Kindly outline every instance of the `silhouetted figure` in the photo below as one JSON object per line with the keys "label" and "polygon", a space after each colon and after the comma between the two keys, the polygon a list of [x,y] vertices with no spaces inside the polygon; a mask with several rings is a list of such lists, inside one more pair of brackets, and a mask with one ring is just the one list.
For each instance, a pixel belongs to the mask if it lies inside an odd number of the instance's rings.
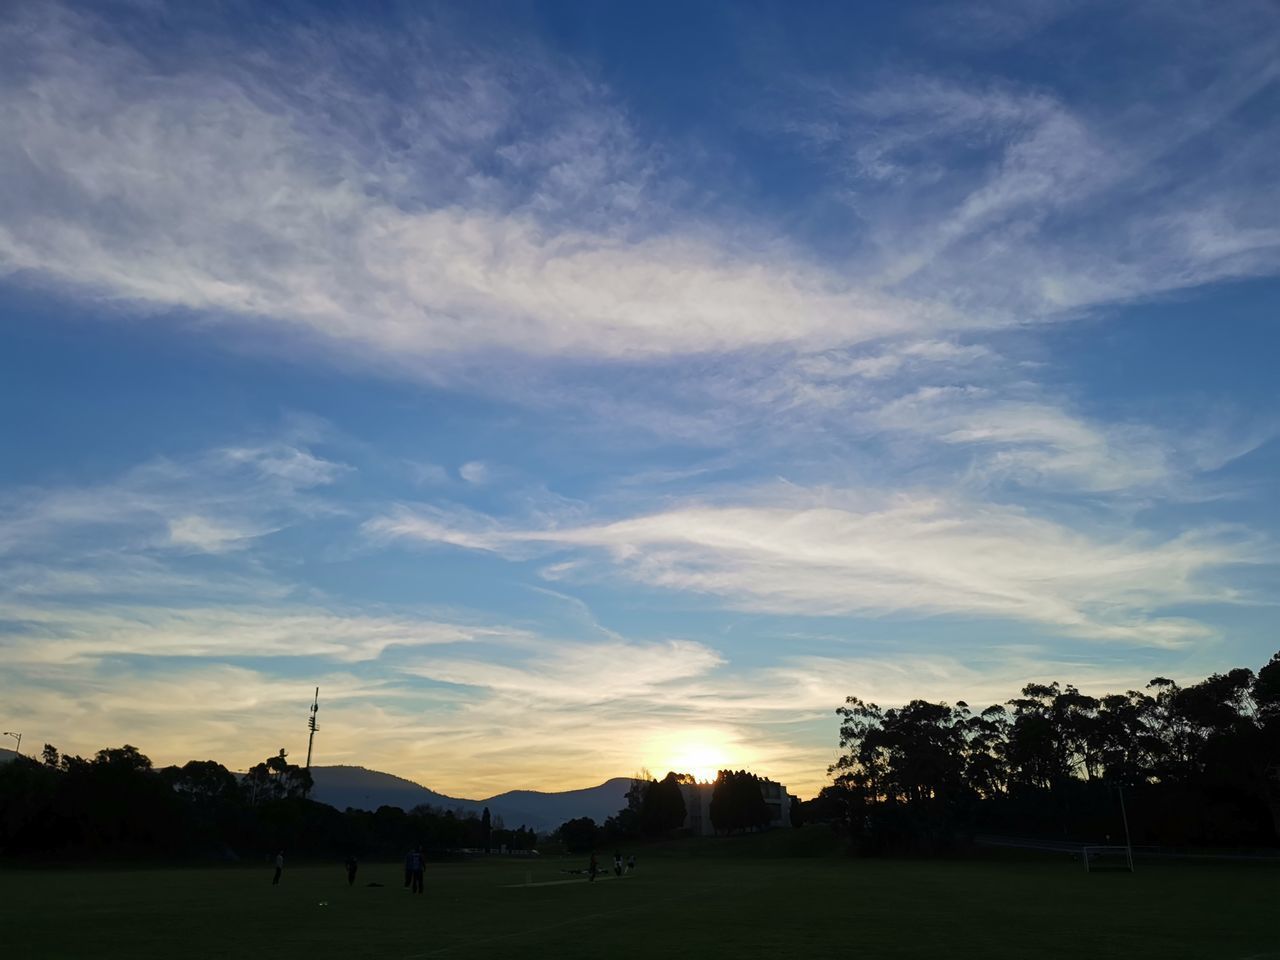
{"label": "silhouetted figure", "polygon": [[614,860],[614,866],[615,876],[621,877],[623,871],[623,861],[620,851],[615,851]]}
{"label": "silhouetted figure", "polygon": [[592,851],[589,862],[588,871],[589,881],[593,883],[599,870],[596,852]]}
{"label": "silhouetted figure", "polygon": [[353,886],[355,881],[358,868],[358,861],[354,855],[350,855],[346,858],[345,865],[349,887]]}
{"label": "silhouetted figure", "polygon": [[279,885],[281,879],[284,863],[283,851],[279,851],[276,856],[275,861],[275,870],[273,878],[272,885]]}
{"label": "silhouetted figure", "polygon": [[404,863],[404,887],[407,888],[411,887],[413,873],[412,866],[414,851],[410,850],[406,855]]}
{"label": "silhouetted figure", "polygon": [[419,847],[411,853],[409,858],[411,879],[411,889],[413,893],[420,894],[423,892],[424,858]]}
{"label": "silhouetted figure", "polygon": [[628,856],[626,868],[627,873],[631,873],[635,870],[636,862],[635,854]]}

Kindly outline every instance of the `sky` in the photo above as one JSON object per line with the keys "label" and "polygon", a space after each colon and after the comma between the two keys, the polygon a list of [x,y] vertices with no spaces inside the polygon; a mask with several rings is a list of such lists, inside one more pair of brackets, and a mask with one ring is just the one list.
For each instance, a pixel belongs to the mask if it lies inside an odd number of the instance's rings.
{"label": "sky", "polygon": [[32,750],[47,742],[74,753],[132,742],[160,764],[210,758],[241,770],[283,747],[302,760],[310,696],[321,688],[315,763],[364,764],[457,796],[579,788],[640,770],[750,768],[810,797],[838,753],[836,710],[848,695],[890,706],[918,697],[987,706],[1054,679],[1098,694],[1265,663],[1278,648],[1279,565],[1280,11],[1271,2],[693,3],[18,3],[0,23],[0,721]]}

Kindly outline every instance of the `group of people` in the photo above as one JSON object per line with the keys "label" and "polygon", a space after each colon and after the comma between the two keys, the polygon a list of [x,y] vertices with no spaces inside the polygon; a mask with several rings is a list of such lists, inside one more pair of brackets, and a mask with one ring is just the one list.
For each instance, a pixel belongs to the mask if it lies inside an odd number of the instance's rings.
{"label": "group of people", "polygon": [[[405,879],[404,886],[416,893],[422,893],[425,859],[419,846],[408,853],[405,860]],[[348,885],[354,886],[358,870],[358,860],[354,854],[349,854],[344,861]],[[271,885],[280,885],[284,864],[284,854],[282,850],[277,853],[274,861],[275,869]],[[381,886],[381,884],[370,884],[370,886]]]}
{"label": "group of people", "polygon": [[[425,860],[421,847],[415,847],[406,854],[404,865],[404,886],[416,894],[423,893]],[[632,873],[636,867],[636,859],[634,854],[626,858],[625,865],[621,851],[615,851],[613,868],[616,876],[620,877],[625,873]],[[345,860],[346,875],[349,887],[354,885],[358,869],[358,861],[354,855],[349,855]],[[279,851],[275,858],[275,869],[272,884],[279,885],[283,871],[284,861],[283,851]],[[587,872],[590,881],[594,881],[600,870],[597,854],[592,851]],[[568,871],[576,874],[580,871]],[[370,884],[376,886],[381,884]]]}
{"label": "group of people", "polygon": [[[592,851],[587,872],[590,881],[594,881],[599,871],[599,865],[596,853]],[[624,872],[624,864],[622,855],[620,851],[615,851],[614,858],[614,871],[616,876],[621,877]],[[630,855],[627,859],[625,865],[625,872],[630,873],[634,871],[636,866],[636,860],[634,855]]]}

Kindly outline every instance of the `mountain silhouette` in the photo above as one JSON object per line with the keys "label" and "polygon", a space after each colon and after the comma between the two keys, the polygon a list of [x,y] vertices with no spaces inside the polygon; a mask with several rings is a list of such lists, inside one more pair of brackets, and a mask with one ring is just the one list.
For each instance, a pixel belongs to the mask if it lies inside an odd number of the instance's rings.
{"label": "mountain silhouette", "polygon": [[356,766],[312,766],[311,771],[314,783],[310,798],[341,810],[348,807],[372,811],[383,805],[409,810],[422,804],[479,816],[486,805],[494,818],[500,818],[508,829],[525,826],[540,832],[549,832],[567,820],[587,816],[600,823],[626,805],[626,794],[631,782],[629,778],[614,778],[594,787],[558,792],[515,790],[478,800],[450,797],[401,777]]}

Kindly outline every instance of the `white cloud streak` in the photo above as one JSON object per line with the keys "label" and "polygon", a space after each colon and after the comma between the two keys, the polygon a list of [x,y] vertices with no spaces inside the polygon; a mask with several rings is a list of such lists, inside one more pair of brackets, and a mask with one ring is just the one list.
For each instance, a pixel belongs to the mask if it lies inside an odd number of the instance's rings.
{"label": "white cloud streak", "polygon": [[633,702],[651,704],[659,689],[678,680],[699,676],[725,662],[716,652],[699,643],[675,639],[661,644],[644,645],[615,640],[588,644],[561,643],[521,665],[504,659],[469,660],[437,658],[405,668],[410,673],[449,683],[485,688],[525,700],[530,705],[557,708],[569,705]]}
{"label": "white cloud streak", "polygon": [[457,644],[505,637],[509,642],[523,635],[519,631],[414,618],[319,610],[300,606],[232,606],[175,608],[158,605],[73,608],[12,603],[3,606],[4,617],[14,626],[0,632],[6,636],[6,658],[13,663],[59,663],[115,657],[184,657],[210,660],[265,657],[319,658],[347,664],[378,659],[390,648]]}
{"label": "white cloud streak", "polygon": [[1091,424],[1044,400],[1001,397],[982,387],[926,387],[886,403],[867,417],[874,426],[901,434],[918,434],[951,446],[975,448],[985,453],[981,468],[991,476],[1011,478],[1033,487],[1067,489],[1086,492],[1145,492],[1168,487],[1179,472],[1173,461],[1173,444],[1154,429],[1141,426]]}
{"label": "white cloud streak", "polygon": [[[1176,644],[1211,635],[1207,627],[1189,619],[1154,614],[1161,608],[1181,603],[1232,601],[1233,593],[1211,585],[1209,575],[1224,566],[1258,559],[1259,547],[1243,535],[1199,530],[1164,540],[1147,535],[1085,534],[1010,507],[950,500],[918,492],[887,496],[796,490],[738,505],[693,504],[609,523],[533,529],[450,525],[446,514],[403,511],[373,520],[365,528],[372,534],[521,556],[536,548],[605,553],[623,576],[646,584],[715,596],[740,609],[825,616],[856,614],[952,614],[1009,619],[1046,625],[1064,633],[1102,640]],[[571,563],[546,570],[555,577],[575,568]]]}

